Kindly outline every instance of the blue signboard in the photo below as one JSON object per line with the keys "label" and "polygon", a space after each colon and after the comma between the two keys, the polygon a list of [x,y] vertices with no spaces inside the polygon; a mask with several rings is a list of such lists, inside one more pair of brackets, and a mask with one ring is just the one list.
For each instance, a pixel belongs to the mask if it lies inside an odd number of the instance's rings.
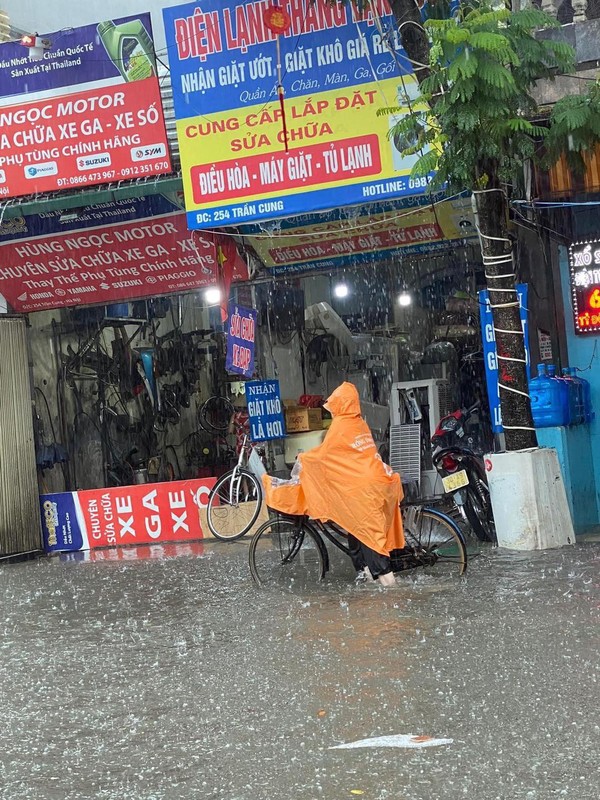
{"label": "blue signboard", "polygon": [[[494,433],[503,433],[500,401],[500,392],[498,378],[498,361],[492,313],[489,300],[489,293],[486,289],[479,292],[480,315],[484,360],[492,429]],[[527,377],[530,381],[530,360],[527,299],[528,295],[528,284],[517,284],[516,288],[519,301],[520,314],[524,337]]]}
{"label": "blue signboard", "polygon": [[0,225],[0,243],[21,239],[31,239],[37,237],[63,233],[69,231],[127,222],[182,211],[175,201],[162,194],[157,194],[139,198],[130,198],[82,207],[73,212],[62,210],[55,210],[4,219]]}
{"label": "blue signboard", "polygon": [[[232,225],[426,193],[429,179],[410,176],[418,155],[401,155],[411,144],[392,130],[408,108],[418,104],[419,88],[401,46],[398,31],[387,0],[359,4],[316,0],[286,0],[280,4],[284,27],[278,35],[269,23],[269,4],[261,0],[205,0],[163,9],[188,221],[190,229]],[[393,108],[394,114],[377,112]]]}
{"label": "blue signboard", "polygon": [[226,370],[231,373],[240,374],[247,378],[252,377],[254,370],[254,357],[257,313],[256,309],[250,309],[230,303],[228,311]]}
{"label": "blue signboard", "polygon": [[252,381],[245,384],[246,399],[250,424],[250,438],[255,442],[279,439],[285,437],[284,409],[281,402],[279,380],[267,380],[265,381]]}
{"label": "blue signboard", "polygon": [[46,552],[63,551],[76,551],[87,545],[87,538],[80,523],[77,511],[76,493],[65,493],[45,494],[40,497],[40,504],[42,520],[42,529],[44,549]]}

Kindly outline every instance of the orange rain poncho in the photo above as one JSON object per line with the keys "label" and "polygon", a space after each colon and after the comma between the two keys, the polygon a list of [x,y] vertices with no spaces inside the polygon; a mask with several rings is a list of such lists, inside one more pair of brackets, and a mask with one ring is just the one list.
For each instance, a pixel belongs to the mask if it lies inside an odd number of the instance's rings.
{"label": "orange rain poncho", "polygon": [[385,555],[405,545],[399,504],[403,496],[400,477],[382,462],[368,425],[362,418],[358,393],[354,385],[346,382],[337,387],[324,406],[332,414],[333,422],[322,444],[299,456],[299,479],[285,482],[263,476],[268,506],[283,513],[295,515],[306,515],[323,522],[331,520],[376,552]]}

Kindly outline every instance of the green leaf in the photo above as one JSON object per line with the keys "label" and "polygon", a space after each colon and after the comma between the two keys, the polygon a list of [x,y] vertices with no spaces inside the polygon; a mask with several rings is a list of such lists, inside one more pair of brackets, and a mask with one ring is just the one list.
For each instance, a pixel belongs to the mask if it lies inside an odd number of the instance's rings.
{"label": "green leaf", "polygon": [[590,113],[588,108],[579,104],[574,103],[554,111],[551,117],[554,124],[562,125],[569,131],[573,131],[580,127],[584,126],[589,120]]}
{"label": "green leaf", "polygon": [[432,172],[436,171],[439,159],[439,153],[435,150],[430,150],[418,159],[411,172],[411,177],[422,177],[427,175]]}
{"label": "green leaf", "polygon": [[448,69],[448,75],[449,81],[454,82],[462,78],[471,78],[476,74],[478,67],[478,60],[474,52],[466,47],[454,60],[450,65]]}
{"label": "green leaf", "polygon": [[456,27],[449,29],[446,33],[446,39],[449,43],[454,44],[460,44],[468,41],[470,37],[469,32],[463,28]]}
{"label": "green leaf", "polygon": [[477,7],[464,16],[464,23],[467,27],[476,28],[481,28],[489,25],[493,25],[497,27],[499,23],[503,23],[509,20],[511,16],[511,12],[507,9],[500,9],[486,12],[482,12]]}
{"label": "green leaf", "polygon": [[482,32],[474,32],[469,38],[469,42],[471,46],[489,51],[489,52],[499,54],[504,52],[510,48],[510,44],[506,37],[500,34],[491,32]]}
{"label": "green leaf", "polygon": [[509,18],[509,26],[522,30],[531,31],[542,29],[560,28],[561,24],[556,18],[540,10],[531,7],[511,13]]}
{"label": "green leaf", "polygon": [[478,77],[490,85],[502,91],[502,93],[508,95],[510,91],[515,89],[515,82],[513,76],[503,65],[488,59],[486,60],[480,60],[478,72]]}

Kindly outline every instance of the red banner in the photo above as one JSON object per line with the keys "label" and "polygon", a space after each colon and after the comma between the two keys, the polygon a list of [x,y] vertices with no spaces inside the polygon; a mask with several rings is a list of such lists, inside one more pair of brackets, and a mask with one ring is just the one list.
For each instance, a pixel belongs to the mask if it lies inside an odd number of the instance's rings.
{"label": "red banner", "polygon": [[[117,301],[184,292],[217,284],[219,276],[216,244],[210,234],[202,235],[188,230],[184,212],[100,227],[11,241],[0,244],[0,292],[18,313],[76,305],[107,304]],[[247,267],[234,247],[228,255],[233,261],[233,280],[245,280],[248,276]]]}
{"label": "red banner", "polygon": [[206,507],[210,490],[215,482],[215,478],[150,484],[104,489],[80,491],[76,493],[81,512],[84,532],[85,530],[90,549],[114,546],[193,540],[202,539],[204,535],[200,521],[200,509]]}
{"label": "red banner", "polygon": [[142,80],[97,88],[0,108],[0,198],[10,197],[169,173],[171,166],[158,82],[155,76]]}
{"label": "red banner", "polygon": [[307,146],[289,153],[278,154],[266,153],[192,167],[190,171],[194,203],[200,205],[213,196],[218,203],[224,200],[242,197],[267,191],[283,191],[322,185],[340,180],[340,176],[347,175],[349,179],[378,175],[381,171],[381,157],[378,138],[375,134],[346,139],[334,144],[327,142]]}

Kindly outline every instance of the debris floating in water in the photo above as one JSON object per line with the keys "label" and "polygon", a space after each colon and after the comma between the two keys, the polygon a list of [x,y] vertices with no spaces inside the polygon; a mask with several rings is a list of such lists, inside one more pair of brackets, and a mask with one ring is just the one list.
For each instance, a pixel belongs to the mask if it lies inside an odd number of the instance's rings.
{"label": "debris floating in water", "polygon": [[398,734],[396,735],[388,735],[360,740],[331,747],[328,749],[347,749],[364,748],[387,747],[404,748],[413,749],[453,744],[453,739],[447,738],[436,738],[428,736],[407,734]]}

